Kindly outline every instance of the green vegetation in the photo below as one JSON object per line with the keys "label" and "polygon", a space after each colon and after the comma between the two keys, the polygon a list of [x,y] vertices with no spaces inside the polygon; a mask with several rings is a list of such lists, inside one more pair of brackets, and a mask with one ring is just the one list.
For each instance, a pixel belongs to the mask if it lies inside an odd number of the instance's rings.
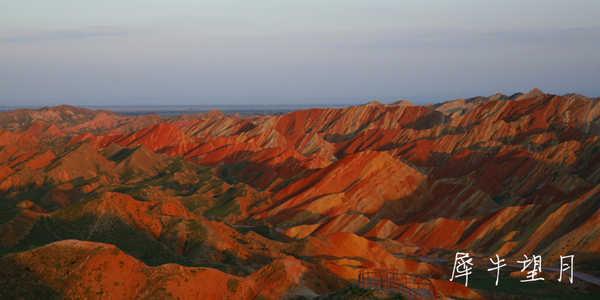
{"label": "green vegetation", "polygon": [[190,234],[190,241],[193,241],[203,243],[205,239],[206,241],[207,235],[207,231],[205,227],[199,222],[195,220],[189,220],[185,222],[188,230],[189,230]]}
{"label": "green vegetation", "polygon": [[228,183],[233,184],[240,182],[238,175],[240,173],[248,170],[247,165],[249,163],[243,162],[239,162],[241,163],[229,164],[228,164],[222,167],[220,173],[220,177]]}
{"label": "green vegetation", "polygon": [[[212,175],[210,168],[189,164],[179,158],[173,160],[166,168],[153,177],[149,178],[133,183],[120,185],[112,188],[114,191],[128,194],[137,199],[144,200],[148,200],[152,197],[146,192],[153,186],[158,187],[176,196],[185,197],[193,196],[206,191],[220,188],[223,182]],[[179,172],[185,172],[185,182],[179,181],[174,175]]]}
{"label": "green vegetation", "polygon": [[493,201],[500,205],[507,203],[511,198],[511,196],[507,193],[504,193],[493,196],[492,199]]}
{"label": "green vegetation", "polygon": [[258,234],[271,240],[283,242],[289,242],[293,240],[287,236],[279,232],[272,227],[264,224],[255,224],[245,227],[239,227],[235,229],[239,232],[245,234],[248,232],[252,231]]}
{"label": "green vegetation", "polygon": [[239,285],[239,280],[232,278],[233,279],[229,279],[227,283],[228,290],[233,293],[235,293],[236,292]]}
{"label": "green vegetation", "polygon": [[186,167],[185,163],[182,158],[178,157],[176,158],[174,158],[171,163],[167,166],[166,170],[163,171],[161,175],[169,174],[173,174],[177,172],[181,171]]}
{"label": "green vegetation", "polygon": [[146,201],[150,200],[146,192],[145,191],[146,187],[144,185],[140,184],[139,185],[129,186],[120,186],[113,189],[114,192],[118,192],[120,193],[127,194],[138,200],[145,201]]}
{"label": "green vegetation", "polygon": [[33,272],[27,268],[15,262],[8,258],[0,258],[0,264],[3,268],[0,268],[0,286],[2,287],[0,290],[0,299],[62,299],[61,295],[50,287],[44,284],[40,278]]}
{"label": "green vegetation", "polygon": [[577,264],[576,269],[582,272],[596,276],[600,278],[600,258],[593,253],[579,253],[577,256]]}
{"label": "green vegetation", "polygon": [[116,217],[108,216],[103,216],[99,217],[91,215],[85,215],[78,218],[71,220],[67,218],[51,217],[42,218],[36,223],[29,234],[12,251],[21,251],[45,245],[58,240],[73,239],[84,240],[114,244],[125,252],[141,260],[149,265],[158,265],[166,263],[176,263],[189,265],[188,260],[179,256],[173,251],[155,239],[147,233],[133,228]]}
{"label": "green vegetation", "polygon": [[490,297],[503,298],[517,297],[529,299],[597,299],[597,296],[582,290],[578,290],[569,285],[559,283],[554,280],[550,280],[531,282],[526,283],[520,282],[520,279],[511,277],[506,273],[500,273],[500,277],[499,284],[496,288],[494,274],[488,272],[483,270],[475,270],[469,279],[469,287],[477,290]]}
{"label": "green vegetation", "polygon": [[361,288],[355,285],[350,285],[343,289],[337,291],[331,294],[326,295],[318,298],[318,299],[345,300],[345,299],[352,300],[373,300],[380,299],[395,300],[399,300],[404,299],[401,294],[395,294],[382,291]]}
{"label": "green vegetation", "polygon": [[210,197],[204,194],[199,193],[195,193],[195,194],[189,196],[185,196],[180,199],[182,203],[189,211],[194,212],[198,210],[202,211],[209,208],[213,200],[212,197]]}
{"label": "green vegetation", "polygon": [[137,148],[123,148],[108,158],[110,160],[118,163],[130,156]]}
{"label": "green vegetation", "polygon": [[241,194],[243,195],[244,191],[234,187],[231,187],[224,193],[220,195],[217,199],[217,203],[211,208],[205,212],[205,216],[214,218],[219,220],[223,219],[229,215],[234,214],[238,214],[241,212],[240,208],[239,203],[235,200],[237,196]]}
{"label": "green vegetation", "polygon": [[12,201],[8,201],[0,197],[0,224],[3,224],[8,222],[13,219],[17,215],[19,211],[16,207],[16,203]]}

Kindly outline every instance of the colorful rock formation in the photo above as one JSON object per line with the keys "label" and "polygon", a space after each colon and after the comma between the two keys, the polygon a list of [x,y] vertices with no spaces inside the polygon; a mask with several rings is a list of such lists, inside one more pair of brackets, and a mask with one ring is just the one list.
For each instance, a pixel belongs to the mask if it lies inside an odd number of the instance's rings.
{"label": "colorful rock formation", "polygon": [[0,247],[3,263],[0,296],[33,298],[40,296],[75,298],[146,298],[157,297],[245,299],[329,295],[353,283],[361,269],[394,269],[426,280],[442,294],[451,297],[476,298],[486,295],[447,282],[453,252],[466,250],[480,257],[497,254],[512,260],[525,254],[543,254],[546,263],[555,263],[560,255],[575,254],[581,271],[595,274],[600,258],[600,100],[573,94],[558,96],[535,90],[528,93],[455,100],[432,105],[382,104],[377,102],[345,108],[316,108],[277,115],[243,116],[214,112],[173,117],[123,115],[68,106],[0,112]]}

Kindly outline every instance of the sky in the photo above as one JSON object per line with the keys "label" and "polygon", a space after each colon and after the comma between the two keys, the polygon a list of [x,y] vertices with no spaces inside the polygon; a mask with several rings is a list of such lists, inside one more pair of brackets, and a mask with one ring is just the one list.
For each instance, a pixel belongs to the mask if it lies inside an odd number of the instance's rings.
{"label": "sky", "polygon": [[405,99],[423,103],[502,92],[508,94],[538,88],[555,94],[576,93],[600,97],[600,0],[367,0],[287,1],[277,0],[204,0],[114,0],[92,1],[70,0],[0,0],[0,105],[9,106],[72,104],[77,105],[181,105],[351,104],[376,99],[386,102]]}

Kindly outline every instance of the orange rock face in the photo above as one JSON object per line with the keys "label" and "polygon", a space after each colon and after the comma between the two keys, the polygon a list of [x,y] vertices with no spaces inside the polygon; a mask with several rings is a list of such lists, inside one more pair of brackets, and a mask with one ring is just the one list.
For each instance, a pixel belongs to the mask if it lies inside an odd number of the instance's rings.
{"label": "orange rock face", "polygon": [[[13,290],[2,290],[1,296],[30,297],[38,293],[38,296],[58,296],[68,298],[84,297],[91,299],[103,299],[108,296],[123,299],[153,299],[157,297],[171,297],[181,299],[254,299],[260,296],[269,299],[278,299],[294,286],[298,286],[303,275],[307,270],[300,261],[290,257],[277,260],[254,273],[246,277],[233,276],[211,268],[197,268],[168,264],[155,267],[150,267],[108,244],[71,240],[64,240],[33,250],[1,258],[3,266],[11,266],[0,271],[0,281],[4,287]],[[27,290],[23,288],[29,282],[21,282],[13,275],[19,275],[28,278],[35,277],[38,290]]]}
{"label": "orange rock face", "polygon": [[156,115],[132,116],[67,106],[0,112],[0,253],[4,253],[0,275],[0,298],[56,297],[71,298],[123,298],[242,299],[326,296],[353,284],[361,270],[393,269],[428,282],[439,295],[452,298],[479,298],[489,295],[450,282],[447,262],[459,249],[481,257],[498,254],[512,261],[524,254],[543,254],[546,263],[554,264],[561,255],[576,254],[579,271],[595,274],[600,260],[600,100],[577,95],[556,96],[533,89],[530,93],[461,99],[430,105],[371,103],[344,108],[307,109],[272,115],[238,115],[213,112],[164,118]]}
{"label": "orange rock face", "polygon": [[360,268],[385,269],[396,269],[403,273],[425,275],[440,275],[442,270],[432,265],[411,260],[396,258],[383,247],[374,242],[351,233],[340,232],[324,237],[317,237],[306,240],[305,244],[300,254],[304,256],[319,257],[325,257],[321,263],[332,272],[343,278],[350,280],[357,279]]}

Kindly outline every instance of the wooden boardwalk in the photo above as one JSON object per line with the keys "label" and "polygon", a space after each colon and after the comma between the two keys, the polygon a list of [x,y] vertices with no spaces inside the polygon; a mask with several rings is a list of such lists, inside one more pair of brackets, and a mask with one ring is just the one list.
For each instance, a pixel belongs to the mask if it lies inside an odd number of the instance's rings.
{"label": "wooden boardwalk", "polygon": [[359,287],[367,289],[376,289],[397,292],[409,299],[434,299],[438,298],[434,287],[428,279],[412,276],[395,270],[381,269],[375,270],[360,270],[358,277],[358,283]]}

